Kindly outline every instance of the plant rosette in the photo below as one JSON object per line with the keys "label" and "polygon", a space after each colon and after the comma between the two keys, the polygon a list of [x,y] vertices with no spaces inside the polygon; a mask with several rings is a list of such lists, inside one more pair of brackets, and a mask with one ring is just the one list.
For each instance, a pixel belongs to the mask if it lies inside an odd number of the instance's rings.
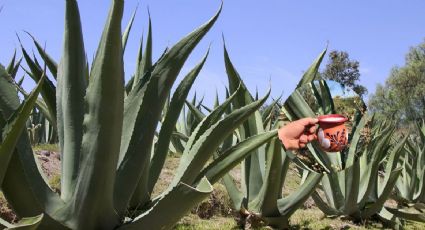
{"label": "plant rosette", "polygon": [[319,121],[319,127],[317,135],[320,146],[324,151],[329,152],[339,152],[347,146],[348,142],[348,133],[345,122],[349,119],[339,114],[332,114],[328,115],[323,115],[318,117]]}

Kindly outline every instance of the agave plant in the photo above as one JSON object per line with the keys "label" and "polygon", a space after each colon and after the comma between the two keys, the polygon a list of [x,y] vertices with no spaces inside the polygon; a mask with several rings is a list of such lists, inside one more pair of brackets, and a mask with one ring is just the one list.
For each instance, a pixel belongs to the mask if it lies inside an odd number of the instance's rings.
{"label": "agave plant", "polygon": [[[313,156],[314,160],[323,170],[327,171],[316,191],[312,195],[316,205],[328,216],[348,216],[358,221],[370,218],[375,215],[380,215],[383,219],[393,223],[398,222],[383,208],[385,202],[389,197],[401,172],[401,168],[396,165],[402,153],[403,146],[406,139],[399,140],[396,146],[391,146],[390,142],[395,127],[387,122],[377,120],[366,114],[357,113],[350,138],[350,147],[339,153],[325,153],[318,147],[318,143],[314,142],[308,146],[309,153]],[[305,85],[311,91],[320,106],[316,108],[316,113],[305,100],[301,93],[296,91],[290,96],[284,106],[284,111],[290,119],[298,119],[304,117],[311,117],[317,114],[326,114],[335,113],[331,93],[325,81]],[[304,173],[309,174],[312,168],[298,159],[298,163],[308,169]],[[384,167],[383,177],[378,176]],[[370,130],[366,137],[365,130]],[[324,194],[324,198],[319,194]]]}
{"label": "agave plant", "polygon": [[399,162],[399,166],[403,167],[401,174],[396,183],[396,193],[394,197],[398,202],[398,207],[387,208],[388,211],[398,217],[410,220],[425,222],[425,187],[424,183],[425,167],[425,123],[420,124],[417,125],[417,129],[419,136],[416,138],[413,136],[407,140],[404,148],[404,152]]}
{"label": "agave plant", "polygon": [[[313,174],[309,175],[304,184],[294,193],[286,197],[282,197],[282,191],[286,175],[289,169],[289,164],[291,161],[282,148],[280,141],[275,137],[264,146],[245,153],[245,158],[240,158],[242,175],[241,182],[242,191],[240,191],[234,181],[235,179],[230,174],[226,174],[223,178],[222,182],[225,186],[232,201],[233,208],[239,211],[243,218],[247,222],[256,219],[271,226],[281,228],[287,228],[289,225],[289,217],[300,207],[313,191],[322,176],[321,174]],[[229,135],[216,155],[217,159],[220,159],[227,155],[227,152],[233,149],[232,143],[240,141],[241,143],[252,138],[252,136],[261,135],[272,130],[276,130],[283,124],[280,122],[271,123],[271,114],[278,100],[276,100],[263,110],[263,114],[257,111],[244,123],[238,129],[233,135]],[[226,47],[224,47],[224,54],[226,69],[229,81],[229,93],[235,95],[235,97],[228,111],[237,110],[253,102],[254,99],[243,82],[230,60]],[[199,114],[194,106],[190,106],[195,114]],[[302,81],[311,76],[306,74]]]}
{"label": "agave plant", "polygon": [[[187,142],[173,181],[168,188],[156,197],[151,197],[153,188],[158,179],[165,160],[173,131],[182,107],[193,82],[199,73],[208,55],[185,77],[175,90],[155,142],[155,137],[167,97],[187,57],[219,17],[221,8],[213,18],[171,47],[153,65],[151,57],[151,31],[148,36],[145,53],[138,58],[137,70],[130,83],[124,85],[123,48],[128,33],[121,34],[121,22],[124,4],[123,0],[113,0],[96,56],[89,70],[85,52],[77,2],[73,0],[66,0],[65,30],[62,57],[57,69],[57,87],[40,72],[37,65],[29,66],[28,74],[42,82],[38,88],[43,99],[37,102],[56,124],[61,152],[61,194],[56,194],[47,184],[35,161],[27,134],[23,133],[7,168],[1,188],[12,208],[21,217],[43,214],[39,229],[169,229],[189,210],[208,195],[212,190],[211,184],[217,182],[246,151],[250,151],[276,136],[276,130],[254,136],[237,144],[225,154],[205,167],[210,158],[226,136],[230,134],[265,102],[268,95],[233,111],[223,118],[223,113],[239,91],[230,96],[228,100],[214,110],[199,123]],[[4,81],[2,87],[7,87],[7,91],[1,91],[1,96],[12,101],[18,100],[17,92],[12,83]],[[1,109],[4,117],[17,110],[19,106],[3,103]]]}

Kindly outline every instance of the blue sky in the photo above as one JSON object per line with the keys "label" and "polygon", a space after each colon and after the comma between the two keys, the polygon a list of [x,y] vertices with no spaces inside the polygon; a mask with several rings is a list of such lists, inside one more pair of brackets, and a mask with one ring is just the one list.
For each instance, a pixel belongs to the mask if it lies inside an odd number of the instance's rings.
{"label": "blue sky", "polygon": [[[279,96],[283,90],[285,97],[292,91],[303,72],[324,48],[329,42],[329,50],[343,50],[348,52],[351,58],[359,61],[361,70],[361,82],[373,93],[377,83],[384,83],[392,67],[404,64],[404,56],[410,47],[418,44],[425,39],[425,13],[425,0],[379,0],[369,1],[365,0],[279,1],[225,0],[223,11],[217,23],[196,49],[183,69],[182,74],[187,73],[201,58],[211,42],[212,45],[210,55],[194,87],[198,94],[205,95],[208,102],[213,99],[216,89],[222,94],[227,81],[224,67],[221,35],[224,34],[229,52],[233,62],[251,91],[258,89],[261,96],[271,84],[273,96]],[[181,0],[177,1],[167,0],[127,0],[123,22],[124,28],[133,10],[139,5],[136,19],[125,55],[125,63],[126,77],[134,72],[136,56],[140,38],[147,25],[147,7],[149,6],[153,21],[154,58],[158,57],[164,48],[175,43],[186,34],[205,22],[215,13],[221,2],[217,0]],[[64,1],[52,0],[0,0],[3,9],[0,15],[0,63],[7,64],[18,44],[15,33],[19,34],[25,46],[31,49],[32,45],[23,30],[31,32],[39,41],[47,44],[47,50],[56,60],[60,59],[64,14]],[[96,49],[109,7],[110,0],[79,1],[83,26],[86,51],[90,60]],[[31,87],[33,83],[27,82],[26,87]]]}

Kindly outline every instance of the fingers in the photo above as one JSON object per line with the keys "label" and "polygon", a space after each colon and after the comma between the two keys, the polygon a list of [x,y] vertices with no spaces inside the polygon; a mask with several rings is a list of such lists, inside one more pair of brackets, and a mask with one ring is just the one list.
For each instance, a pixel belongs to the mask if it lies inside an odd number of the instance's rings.
{"label": "fingers", "polygon": [[302,143],[308,143],[308,136],[306,135],[301,135],[299,139],[299,142]]}
{"label": "fingers", "polygon": [[314,124],[313,126],[311,126],[308,130],[310,134],[314,134],[316,132],[317,128]]}
{"label": "fingers", "polygon": [[305,135],[301,135],[299,139],[299,143],[302,144],[306,144],[318,138],[317,137],[315,134],[307,135],[303,134]]}
{"label": "fingers", "polygon": [[299,120],[298,120],[301,124],[305,126],[310,125],[316,125],[318,123],[318,119],[316,118],[303,118]]}

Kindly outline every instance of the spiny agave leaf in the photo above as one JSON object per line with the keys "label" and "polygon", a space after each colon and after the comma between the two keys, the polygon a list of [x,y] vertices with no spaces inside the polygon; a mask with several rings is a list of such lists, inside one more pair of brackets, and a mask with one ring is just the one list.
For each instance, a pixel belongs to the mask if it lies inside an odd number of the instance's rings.
{"label": "spiny agave leaf", "polygon": [[[273,128],[272,127],[273,118],[277,119],[277,117],[273,117],[276,115],[274,110],[279,108],[278,103],[279,99],[280,101],[281,95],[279,98],[275,100],[267,107],[265,109],[262,113],[263,125],[265,130],[269,130]],[[278,122],[274,122],[275,124]]]}
{"label": "spiny agave leaf", "polygon": [[214,107],[214,109],[219,106],[220,102],[219,100],[218,93],[217,89],[216,88],[216,92],[215,99],[213,109]]}
{"label": "spiny agave leaf", "polygon": [[22,58],[20,58],[17,62],[13,69],[9,73],[14,80],[16,77],[16,75],[18,71],[22,61]]}
{"label": "spiny agave leaf", "polygon": [[183,157],[176,174],[174,184],[178,184],[175,182],[182,182],[192,184],[196,178],[196,177],[207,161],[212,155],[222,141],[253,114],[266,100],[270,93],[270,89],[265,96],[261,99],[234,111],[226,117],[214,124],[202,134],[189,151],[183,161]]}
{"label": "spiny agave leaf", "polygon": [[345,171],[345,203],[344,212],[350,214],[355,212],[358,210],[357,203],[359,191],[360,177],[360,163],[358,159],[354,159],[356,160],[347,168],[347,166],[344,171]]}
{"label": "spiny agave leaf", "polygon": [[4,220],[0,219],[0,225],[2,225],[7,228],[5,229],[27,230],[36,230],[39,226],[44,216],[45,215],[41,214],[40,215],[33,217],[28,217],[22,218],[19,222],[15,224],[11,224]]}
{"label": "spiny agave leaf", "polygon": [[364,115],[360,121],[357,126],[355,126],[356,131],[354,133],[351,140],[350,145],[349,151],[347,157],[346,164],[346,168],[348,168],[352,166],[356,158],[356,154],[358,150],[358,144],[360,140],[361,134],[366,123],[366,121],[370,118],[366,115]]}
{"label": "spiny agave leaf", "polygon": [[140,60],[137,64],[136,75],[135,73],[134,82],[137,84],[133,84],[133,88],[136,86],[139,81],[146,82],[148,81],[147,77],[151,75],[146,75],[146,74],[152,67],[152,28],[151,19],[149,11],[148,10],[149,19],[148,32],[147,36],[145,52],[144,52],[143,56],[141,56],[142,52],[142,42],[140,46],[140,51],[138,60]]}
{"label": "spiny agave leaf", "polygon": [[[51,114],[51,112],[48,108],[46,104],[43,99],[37,99],[36,104],[37,109],[39,109],[44,115],[52,125],[55,128],[53,129],[58,129],[56,128],[57,126],[56,115]],[[20,83],[18,82],[15,86],[20,93],[26,98],[29,96],[29,93],[24,90],[21,86],[22,83]],[[20,80],[23,80],[24,76],[23,78]]]}
{"label": "spiny agave leaf", "polygon": [[[399,159],[402,153],[402,151],[408,138],[408,135],[406,135],[406,137],[401,140],[392,150],[388,158],[388,160],[386,164],[386,167],[385,172],[387,172],[384,178],[384,184],[385,182],[386,184],[390,177],[390,174],[387,173],[390,172],[394,170],[396,168],[399,161]],[[383,192],[378,190],[379,194]]]}
{"label": "spiny agave leaf", "polygon": [[237,210],[241,210],[243,207],[244,198],[243,194],[238,188],[231,175],[229,174],[228,173],[223,176],[222,181],[223,184],[226,188],[226,190],[232,202],[231,202],[234,209]]}
{"label": "spiny agave leaf", "polygon": [[181,219],[191,208],[204,199],[213,191],[213,188],[207,179],[203,178],[195,188],[183,183],[180,183],[169,192],[160,198],[148,211],[137,217],[131,222],[116,229],[123,230],[135,230],[143,228],[144,229],[171,229],[179,219]]}
{"label": "spiny agave leaf", "polygon": [[80,166],[81,154],[81,145],[83,133],[84,105],[84,97],[86,92],[87,84],[85,76],[86,67],[85,50],[79,12],[77,2],[73,0],[71,1],[66,1],[65,27],[62,57],[59,66],[58,73],[56,99],[57,97],[57,120],[59,139],[61,150],[61,162],[62,166],[61,173],[61,196],[64,201],[70,200],[74,190],[78,176]]}
{"label": "spiny agave leaf", "polygon": [[311,109],[298,90],[295,90],[286,100],[282,109],[283,111],[288,117],[291,121],[306,117],[315,117],[314,113]]}
{"label": "spiny agave leaf", "polygon": [[322,80],[320,82],[319,80],[320,91],[321,89],[322,102],[322,106],[324,114],[331,114],[335,113],[334,107],[335,108],[330,90],[326,82],[327,81]]}
{"label": "spiny agave leaf", "polygon": [[386,207],[385,207],[387,210],[396,216],[400,218],[402,218],[408,220],[421,222],[425,222],[425,214],[422,212],[417,212],[415,213],[411,212],[401,209]]}
{"label": "spiny agave leaf", "polygon": [[277,135],[277,130],[274,130],[253,136],[242,141],[221,153],[216,159],[205,168],[202,171],[198,176],[196,181],[200,179],[204,176],[213,184],[217,182],[221,178],[229,171],[243,160],[253,150],[264,144]]}
{"label": "spiny agave leaf", "polygon": [[[28,32],[25,31],[32,39],[35,45],[38,52],[52,74],[55,79],[57,79],[57,72],[58,66],[57,64],[51,56],[47,54],[45,50],[39,43],[35,38],[35,37]],[[66,29],[65,32],[66,34]]]}
{"label": "spiny agave leaf", "polygon": [[[276,201],[281,197],[281,189],[283,183],[279,183],[277,178],[286,177],[286,172],[282,172],[288,169],[289,163],[288,159],[283,160],[282,155],[281,148],[282,150],[282,144],[278,138],[275,138],[269,142],[266,149],[267,159],[265,175],[263,181],[264,181],[258,194],[248,205],[249,209],[254,210],[261,210],[262,216],[278,216],[279,212]],[[276,133],[277,135],[277,128]]]}
{"label": "spiny agave leaf", "polygon": [[268,116],[269,118],[273,111],[273,110],[277,104],[281,97],[280,95],[279,98],[275,100],[273,100],[273,102],[265,108],[262,114],[263,121],[267,121],[265,120],[268,119]]}
{"label": "spiny agave leaf", "polygon": [[379,195],[378,199],[368,207],[361,213],[361,217],[365,219],[366,219],[377,213],[381,210],[384,205],[385,201],[387,200],[391,193],[397,180],[401,173],[402,168],[396,168],[395,170],[391,171],[390,175],[388,179],[385,184],[385,186],[381,193]]}
{"label": "spiny agave leaf", "polygon": [[22,87],[23,82],[25,78],[25,75],[23,76],[17,81],[17,85],[20,87]]}
{"label": "spiny agave leaf", "polygon": [[15,78],[17,73],[19,69],[22,59],[21,57],[15,64],[16,58],[16,50],[15,48],[14,54],[9,64],[6,69],[6,71],[14,80]]}
{"label": "spiny agave leaf", "polygon": [[[48,77],[45,77],[41,92],[41,94],[51,114],[56,114],[56,88],[53,83],[53,82],[48,79]],[[21,49],[25,60],[27,63],[29,67],[31,72],[27,72],[30,77],[35,81],[38,82],[43,74],[43,70],[34,62],[28,54],[24,47],[21,44]]]}
{"label": "spiny agave leaf", "polygon": [[2,184],[4,176],[7,170],[8,166],[10,160],[23,129],[26,127],[26,122],[33,108],[38,95],[41,89],[44,77],[42,77],[36,88],[32,91],[26,101],[20,105],[18,109],[14,112],[10,118],[8,118],[7,122],[3,128],[2,133],[2,142],[0,146],[0,184]]}
{"label": "spiny agave leaf", "polygon": [[90,82],[87,91],[85,101],[87,111],[84,117],[84,132],[82,143],[81,153],[84,157],[80,170],[74,196],[72,198],[70,208],[65,212],[73,212],[72,219],[65,222],[71,227],[77,229],[93,229],[110,228],[117,225],[119,221],[113,205],[115,170],[117,164],[120,146],[120,141],[123,124],[124,79],[123,58],[121,34],[121,21],[125,1],[115,0],[112,4],[97,52],[90,77]]}
{"label": "spiny agave leaf", "polygon": [[15,48],[14,53],[10,62],[6,68],[6,72],[10,74],[15,66],[16,54],[16,50]]}
{"label": "spiny agave leaf", "polygon": [[164,164],[168,151],[170,140],[175,126],[187,96],[195,80],[202,68],[208,56],[209,49],[206,54],[198,65],[191,71],[187,75],[182,81],[177,88],[174,93],[170,103],[170,106],[166,115],[160,131],[154,154],[151,163],[149,173],[149,182],[148,184],[150,192],[151,192],[159,176]]}
{"label": "spiny agave leaf", "polygon": [[340,214],[340,212],[334,208],[328,205],[321,197],[317,191],[314,191],[311,195],[312,198],[317,206],[325,215],[330,216],[336,216]]}
{"label": "spiny agave leaf", "polygon": [[322,178],[321,183],[324,193],[325,191],[326,196],[330,198],[329,201],[332,207],[338,210],[339,210],[343,209],[345,202],[344,191],[345,187],[340,183],[339,178],[341,176],[345,173],[343,172],[336,172],[332,172],[327,174]]}
{"label": "spiny agave leaf", "polygon": [[[265,148],[259,148],[244,160],[243,167],[245,174],[244,178],[247,182],[246,192],[248,190],[248,199],[249,201],[258,194],[262,184],[262,179],[265,173]],[[230,93],[235,91],[236,87],[240,85],[241,89],[236,98],[232,103],[235,108],[239,108],[248,104],[254,100],[231,61],[225,45],[224,43],[224,56],[226,71],[228,77]],[[264,132],[264,127],[260,112],[256,111],[243,125],[239,130],[242,140],[256,134]]]}
{"label": "spiny agave leaf", "polygon": [[197,125],[200,122],[205,118],[205,115],[193,104],[187,101],[186,100],[186,104],[189,109],[190,113],[191,116],[194,121],[192,122]]}
{"label": "spiny agave leaf", "polygon": [[304,74],[302,78],[298,84],[296,88],[300,88],[303,85],[307,83],[309,83],[315,80],[315,78],[321,63],[326,53],[327,49],[326,47],[326,49],[322,51],[322,52],[318,57],[308,69]]}
{"label": "spiny agave leaf", "polygon": [[135,18],[138,7],[138,5],[137,5],[126,27],[122,36],[122,40],[123,52],[125,52],[126,47],[129,35]]}
{"label": "spiny agave leaf", "polygon": [[297,190],[287,197],[278,200],[277,203],[280,214],[286,216],[290,216],[306,201],[317,185],[320,181],[323,175],[315,173],[311,173],[306,180]]}
{"label": "spiny agave leaf", "polygon": [[[207,130],[215,123],[220,120],[222,116],[226,111],[226,110],[239,91],[240,88],[238,88],[235,93],[234,93],[225,100],[220,106],[215,109],[206,117],[200,122],[192,133],[187,142],[186,145],[184,153],[181,159],[185,159],[190,150],[202,134],[204,134],[206,130]],[[195,108],[193,108],[193,111],[199,111]],[[202,113],[198,113],[199,116],[203,115]],[[193,105],[188,103],[188,107],[189,105]]]}
{"label": "spiny agave leaf", "polygon": [[[173,84],[186,60],[192,51],[203,37],[213,25],[217,19],[221,11],[221,6],[216,15],[208,22],[182,39],[160,58],[152,69],[151,75],[145,84],[143,80],[138,82],[135,87],[126,99],[126,105],[132,105],[125,108],[124,131],[121,142],[120,159],[117,174],[117,183],[115,185],[115,206],[118,213],[123,213],[127,207],[128,201],[138,184],[144,169],[140,164],[145,165],[150,159],[152,142],[154,135],[164,104]],[[133,107],[132,103],[135,103]]]}
{"label": "spiny agave leaf", "polygon": [[127,96],[130,92],[133,86],[134,82],[134,77],[135,76],[131,77],[129,81],[127,83],[125,87],[126,94]]}

